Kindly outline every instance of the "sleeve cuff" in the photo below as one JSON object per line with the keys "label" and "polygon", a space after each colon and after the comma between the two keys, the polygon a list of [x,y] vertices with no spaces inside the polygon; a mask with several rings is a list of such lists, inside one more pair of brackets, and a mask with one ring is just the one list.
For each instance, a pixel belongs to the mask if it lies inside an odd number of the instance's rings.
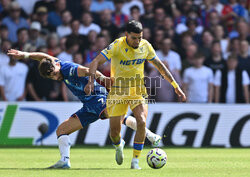
{"label": "sleeve cuff", "polygon": [[106,60],[110,62],[110,58],[109,60],[108,58],[102,51],[101,53],[105,58]]}
{"label": "sleeve cuff", "polygon": [[155,59],[156,57],[155,55],[152,59],[148,59],[148,61],[151,61]]}

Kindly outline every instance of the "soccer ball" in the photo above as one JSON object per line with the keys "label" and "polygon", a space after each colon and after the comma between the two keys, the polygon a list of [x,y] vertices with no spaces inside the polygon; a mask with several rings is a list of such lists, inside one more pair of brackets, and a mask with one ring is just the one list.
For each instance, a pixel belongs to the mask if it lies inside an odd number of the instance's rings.
{"label": "soccer ball", "polygon": [[150,167],[156,169],[162,168],[166,163],[167,159],[167,155],[166,154],[162,149],[158,148],[153,148],[155,149],[152,149],[148,152],[147,157],[147,162]]}

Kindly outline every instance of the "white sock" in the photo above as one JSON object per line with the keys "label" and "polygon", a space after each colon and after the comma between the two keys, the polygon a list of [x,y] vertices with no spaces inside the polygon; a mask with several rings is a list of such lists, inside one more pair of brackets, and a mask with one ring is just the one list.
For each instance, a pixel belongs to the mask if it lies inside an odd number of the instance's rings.
{"label": "white sock", "polygon": [[[127,116],[126,118],[125,116],[124,124],[132,129],[136,131],[137,129],[137,124],[136,119],[132,116]],[[150,129],[145,128],[146,132],[146,136],[149,140],[150,142],[153,138],[153,137],[155,134],[149,130]]]}
{"label": "white sock", "polygon": [[61,135],[58,139],[58,144],[61,156],[61,161],[67,162],[68,160],[69,162],[70,154],[70,140],[68,135]]}

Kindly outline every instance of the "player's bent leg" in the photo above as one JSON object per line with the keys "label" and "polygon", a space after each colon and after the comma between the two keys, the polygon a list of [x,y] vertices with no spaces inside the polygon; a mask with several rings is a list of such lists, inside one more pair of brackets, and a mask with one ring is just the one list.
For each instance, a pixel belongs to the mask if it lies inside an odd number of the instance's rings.
{"label": "player's bent leg", "polygon": [[[153,147],[158,147],[161,140],[161,136],[156,134],[152,132],[147,128],[145,128],[146,134],[147,139],[152,143]],[[123,124],[132,129],[136,131],[137,129],[137,125],[135,117],[131,116],[126,116],[123,120]]]}
{"label": "player's bent leg", "polygon": [[116,150],[116,156],[115,156],[117,164],[120,165],[123,163],[124,156],[123,152],[124,144],[125,146],[125,142],[122,138],[121,140],[121,133],[120,135],[122,121],[124,117],[125,116],[115,116],[110,118],[110,137]]}
{"label": "player's bent leg", "polygon": [[61,124],[59,126],[57,129],[56,133],[58,137],[58,144],[61,156],[61,159],[55,164],[49,167],[50,168],[63,168],[65,169],[70,168],[71,164],[70,166],[70,140],[68,135],[82,128],[81,122],[80,121],[76,115],[73,115],[73,116],[66,120]]}
{"label": "player's bent leg", "polygon": [[141,105],[137,105],[134,109],[132,109],[134,115],[136,119],[137,125],[137,129],[134,140],[133,153],[133,158],[131,164],[131,168],[134,169],[141,169],[139,166],[139,158],[144,145],[145,135],[146,122],[147,112],[147,106],[144,104],[139,104]]}

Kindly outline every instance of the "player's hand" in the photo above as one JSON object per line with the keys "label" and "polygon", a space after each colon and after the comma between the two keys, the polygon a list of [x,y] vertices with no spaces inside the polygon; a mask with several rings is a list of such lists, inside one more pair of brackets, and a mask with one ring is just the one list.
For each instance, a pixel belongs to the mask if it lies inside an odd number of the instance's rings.
{"label": "player's hand", "polygon": [[175,88],[175,92],[180,98],[182,102],[186,102],[186,97],[184,93],[181,89],[182,88],[179,87]]}
{"label": "player's hand", "polygon": [[89,95],[93,92],[94,88],[94,82],[87,82],[89,83],[85,86],[84,91],[86,94],[87,95]]}
{"label": "player's hand", "polygon": [[9,51],[8,49],[7,55],[14,58],[15,59],[24,59],[25,55],[26,52],[18,51],[20,50],[11,49]]}

